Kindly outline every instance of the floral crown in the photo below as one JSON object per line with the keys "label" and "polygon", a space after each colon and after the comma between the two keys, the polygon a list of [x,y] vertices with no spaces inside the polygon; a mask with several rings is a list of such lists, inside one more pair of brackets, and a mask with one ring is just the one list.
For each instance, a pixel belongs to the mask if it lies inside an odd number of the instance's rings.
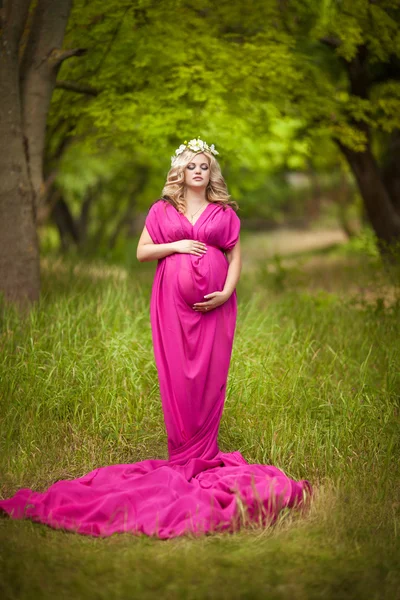
{"label": "floral crown", "polygon": [[171,167],[175,160],[184,150],[189,149],[195,152],[207,151],[217,156],[220,153],[215,149],[214,144],[210,146],[199,138],[193,139],[188,142],[186,141],[177,148],[175,152],[175,155],[171,157]]}

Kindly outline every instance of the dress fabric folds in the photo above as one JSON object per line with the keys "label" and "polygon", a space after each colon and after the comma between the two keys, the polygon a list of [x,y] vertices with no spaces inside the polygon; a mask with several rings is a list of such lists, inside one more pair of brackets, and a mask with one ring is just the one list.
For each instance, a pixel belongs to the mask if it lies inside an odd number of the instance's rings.
{"label": "dress fabric folds", "polygon": [[0,501],[0,509],[14,519],[28,519],[81,534],[104,537],[117,533],[143,534],[164,539],[186,534],[198,535],[221,531],[236,531],[241,508],[245,505],[249,518],[265,524],[272,522],[283,508],[300,505],[312,488],[307,480],[294,481],[274,466],[248,463],[239,451],[225,453],[219,450],[217,438],[223,410],[237,315],[236,289],[224,304],[206,313],[193,310],[193,303],[204,301],[204,295],[223,289],[229,265],[225,252],[231,250],[239,240],[240,220],[232,207],[209,202],[193,226],[168,200],[158,199],[150,208],[146,216],[145,225],[154,243],[161,244],[186,239],[195,239],[206,243],[207,252],[201,256],[176,252],[157,261],[150,302],[150,315],[154,352],[167,437],[169,460],[150,459],[130,464],[119,464],[100,467],[77,479],[57,481],[43,493],[22,488],[11,498]]}

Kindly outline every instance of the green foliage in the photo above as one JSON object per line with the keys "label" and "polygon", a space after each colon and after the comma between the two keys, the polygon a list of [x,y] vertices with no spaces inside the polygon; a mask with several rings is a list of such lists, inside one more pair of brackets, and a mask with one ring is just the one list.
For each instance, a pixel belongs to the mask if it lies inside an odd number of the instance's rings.
{"label": "green foliage", "polygon": [[[124,180],[123,172],[133,170],[136,178],[139,165],[148,165],[147,180],[137,198],[137,207],[145,210],[162,189],[172,153],[182,140],[197,135],[215,144],[220,153],[220,161],[232,195],[246,207],[261,205],[258,214],[282,212],[285,203],[277,204],[269,197],[267,180],[284,170],[314,169],[321,172],[337,169],[339,161],[334,139],[358,151],[365,149],[366,134],[359,124],[368,125],[375,140],[379,135],[379,150],[382,154],[388,135],[400,125],[400,85],[394,73],[400,56],[399,1],[388,0],[378,4],[364,0],[333,1],[293,0],[287,2],[252,0],[244,10],[240,3],[223,0],[216,5],[210,0],[203,0],[200,5],[174,0],[159,2],[116,0],[109,2],[75,0],[65,41],[66,46],[87,48],[86,55],[63,62],[58,78],[92,86],[99,93],[93,96],[57,89],[53,96],[48,130],[47,165],[57,165],[57,151],[71,135],[78,141],[70,146],[77,158],[62,162],[58,184],[71,195],[76,187],[81,187],[80,202],[84,201],[83,191],[89,180],[100,189],[107,177]],[[355,94],[349,84],[348,65],[361,51],[364,55],[368,91],[366,95]],[[126,194],[122,193],[103,214],[123,214],[126,207]],[[97,157],[81,161],[83,153]]]}
{"label": "green foliage", "polygon": [[[315,2],[295,1],[281,8],[273,1],[254,0],[244,14],[239,5],[224,1],[217,4],[204,1],[201,7],[189,6],[178,0],[168,0],[154,5],[140,2],[89,3],[75,0],[66,38],[67,45],[85,47],[89,50],[85,57],[63,63],[60,79],[83,80],[100,90],[97,97],[89,100],[64,91],[57,91],[53,104],[53,120],[67,115],[76,118],[76,133],[95,135],[99,138],[130,149],[136,144],[150,146],[166,156],[181,138],[198,132],[214,140],[222,150],[222,154],[242,163],[248,156],[247,143],[257,137],[259,153],[264,159],[263,141],[283,140],[291,145],[299,128],[307,122],[314,123],[313,129],[345,126],[351,117],[370,120],[377,125],[377,111],[382,110],[389,121],[399,114],[397,85],[389,81],[380,100],[356,98],[349,93],[345,73],[338,59],[351,60],[363,43],[368,48],[371,65],[388,63],[393,55],[400,57],[400,38],[398,22],[398,2],[386,2],[381,6],[362,0],[340,2],[326,1],[317,9]],[[329,37],[337,40],[336,61],[332,61],[331,51],[320,42]],[[278,157],[287,152],[287,148],[273,145],[273,154]],[[284,124],[289,116],[297,126],[284,132]],[[342,134],[351,142],[351,128]],[[291,148],[292,156],[299,152],[294,144]],[[252,154],[252,164],[258,166],[256,157]]]}
{"label": "green foliage", "polygon": [[[116,4],[105,9],[101,4],[75,2],[66,42],[70,46],[88,47],[89,51],[82,59],[66,62],[61,69],[60,79],[83,81],[100,90],[99,96],[90,99],[59,90],[54,94],[51,119],[52,130],[57,134],[59,121],[69,120],[72,124],[71,134],[87,136],[108,148],[118,146],[130,152],[138,147],[158,154],[160,163],[167,170],[171,152],[181,139],[199,132],[204,138],[213,140],[220,149],[222,162],[226,164],[251,166],[253,173],[271,171],[288,161],[290,167],[300,167],[309,151],[305,142],[295,140],[297,130],[303,123],[298,117],[282,116],[276,101],[277,90],[285,94],[298,75],[290,53],[291,39],[282,31],[258,32],[238,43],[231,28],[237,27],[240,20],[244,38],[242,16],[224,4],[216,11],[188,7],[182,3],[169,1],[153,6]],[[272,9],[263,9],[261,3],[255,2],[253,8],[262,12],[266,20]],[[223,19],[225,32],[221,32],[219,19]],[[249,15],[249,29],[256,26]],[[175,27],[178,13],[182,26]],[[258,98],[250,91],[259,88]],[[288,77],[282,79],[282,68]]]}
{"label": "green foliage", "polygon": [[352,238],[341,248],[337,252],[348,256],[353,255],[367,256],[379,259],[380,256],[376,236],[370,227],[364,227],[359,233],[358,235]]}

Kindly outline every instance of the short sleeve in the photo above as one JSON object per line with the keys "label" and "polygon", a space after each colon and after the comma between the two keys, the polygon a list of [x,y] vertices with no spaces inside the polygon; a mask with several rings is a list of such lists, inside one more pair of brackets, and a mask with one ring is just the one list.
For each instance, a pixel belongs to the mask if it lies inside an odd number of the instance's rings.
{"label": "short sleeve", "polygon": [[160,201],[155,201],[150,207],[146,216],[145,221],[145,225],[154,244],[155,243],[162,243],[163,241],[161,226],[161,220],[162,222],[160,211],[162,207],[161,204],[163,203]]}
{"label": "short sleeve", "polygon": [[222,242],[221,246],[224,251],[229,251],[233,249],[238,241],[239,237],[241,224],[240,219],[234,210],[230,207],[228,207],[225,212],[224,216],[223,225]]}

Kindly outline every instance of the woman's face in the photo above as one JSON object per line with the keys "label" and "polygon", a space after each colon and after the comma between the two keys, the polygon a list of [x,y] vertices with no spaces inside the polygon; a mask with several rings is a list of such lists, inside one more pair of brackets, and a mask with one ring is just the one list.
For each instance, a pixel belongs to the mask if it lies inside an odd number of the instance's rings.
{"label": "woman's face", "polygon": [[209,162],[207,157],[204,153],[200,153],[195,155],[191,161],[186,165],[184,173],[185,176],[184,180],[185,186],[196,188],[204,188],[208,185],[210,177],[210,173]]}

